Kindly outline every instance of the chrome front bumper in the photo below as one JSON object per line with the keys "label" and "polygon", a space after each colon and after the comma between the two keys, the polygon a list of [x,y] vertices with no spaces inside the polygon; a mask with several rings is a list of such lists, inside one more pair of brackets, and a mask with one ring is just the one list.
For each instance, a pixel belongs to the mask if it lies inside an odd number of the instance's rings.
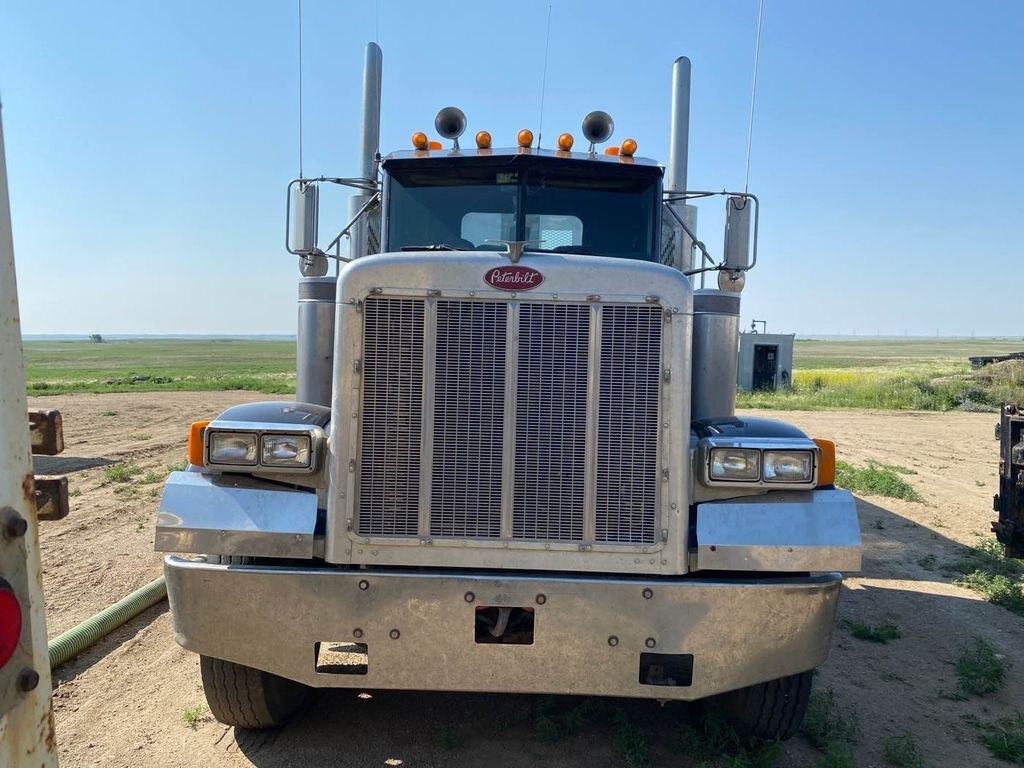
{"label": "chrome front bumper", "polygon": [[[188,650],[258,668],[316,687],[576,694],[674,699],[696,699],[813,668],[826,659],[841,581],[840,574],[733,581],[686,578],[569,577],[514,573],[333,569],[214,565],[167,556],[165,570],[176,642]],[[532,645],[477,644],[474,633],[474,612],[481,606],[532,608],[536,619]],[[364,675],[317,673],[316,646],[320,643],[366,643],[369,660]],[[689,685],[653,685],[640,682],[641,654],[692,655],[692,680]]]}

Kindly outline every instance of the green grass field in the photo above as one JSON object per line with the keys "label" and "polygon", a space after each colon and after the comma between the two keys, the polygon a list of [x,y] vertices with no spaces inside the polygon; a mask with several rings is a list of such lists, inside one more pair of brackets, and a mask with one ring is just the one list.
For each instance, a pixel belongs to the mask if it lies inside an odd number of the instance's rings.
{"label": "green grass field", "polygon": [[1024,363],[1018,361],[996,364],[977,371],[971,370],[969,356],[995,355],[1024,350],[1024,340],[960,339],[894,339],[798,340],[794,346],[793,388],[787,392],[739,393],[737,406],[802,410],[815,409],[859,408],[986,411],[996,409],[1001,402],[1024,401]]}
{"label": "green grass field", "polygon": [[270,393],[292,393],[295,385],[295,345],[294,341],[225,339],[221,340],[137,340],[94,343],[87,341],[25,341],[24,346],[27,388],[30,395],[57,394],[72,392],[117,392],[171,390],[249,390]]}
{"label": "green grass field", "polygon": [[[1024,350],[1024,341],[947,339],[908,340],[853,339],[829,341],[809,340],[795,342],[793,389],[787,392],[739,393],[739,407],[798,409],[868,408],[938,410],[992,410],[1004,401],[1024,401],[1024,362],[1002,363],[972,372],[967,357]],[[289,340],[150,340],[110,341],[100,344],[84,341],[25,341],[27,391],[32,395],[59,394],[74,392],[118,392],[171,390],[221,390],[238,389],[286,395],[295,391],[295,343]]]}

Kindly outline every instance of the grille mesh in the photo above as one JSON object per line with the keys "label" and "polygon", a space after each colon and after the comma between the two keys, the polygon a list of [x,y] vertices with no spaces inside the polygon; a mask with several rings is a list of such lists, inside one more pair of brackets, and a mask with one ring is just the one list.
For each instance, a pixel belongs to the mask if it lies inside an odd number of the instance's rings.
{"label": "grille mesh", "polygon": [[505,405],[506,338],[508,307],[507,303],[439,301],[437,306],[433,455],[431,493],[431,536],[498,538],[501,532],[502,459]]}
{"label": "grille mesh", "polygon": [[591,310],[589,305],[547,304],[522,304],[520,309],[516,422],[516,444],[513,510],[513,534],[515,538],[581,541],[583,534],[589,327]]}
{"label": "grille mesh", "polygon": [[[514,539],[636,545],[656,543],[657,535],[659,408],[663,323],[661,307],[638,305],[601,305],[536,302],[518,303],[518,326],[511,329],[513,302],[437,300],[432,312],[423,299],[371,297],[364,302],[359,484],[356,527],[359,535],[413,537],[419,534],[420,507],[428,500],[430,535],[440,538],[501,538],[504,517]],[[432,442],[423,440],[425,383],[434,398],[427,418]],[[506,413],[513,396],[505,384],[508,373],[515,382],[515,413]],[[600,323],[600,349],[590,349],[593,322]],[[596,406],[596,412],[588,436],[588,406]],[[429,472],[429,489],[420,486],[422,470]],[[588,468],[588,439],[596,452]],[[505,457],[505,447],[515,445],[512,457]],[[515,350],[508,347],[508,338],[517,338]]]}
{"label": "grille mesh", "polygon": [[610,306],[602,307],[601,361],[595,525],[595,537],[598,542],[639,544],[654,543],[656,518],[658,405],[662,316],[660,307]]}
{"label": "grille mesh", "polygon": [[424,347],[424,301],[416,299],[371,298],[364,303],[364,337],[360,485],[358,530],[361,535],[415,536],[418,531]]}

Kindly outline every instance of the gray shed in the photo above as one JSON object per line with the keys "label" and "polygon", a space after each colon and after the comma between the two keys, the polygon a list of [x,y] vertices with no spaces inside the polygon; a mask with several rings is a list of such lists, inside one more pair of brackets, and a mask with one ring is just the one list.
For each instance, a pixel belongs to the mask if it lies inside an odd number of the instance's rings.
{"label": "gray shed", "polygon": [[739,389],[744,391],[790,389],[792,379],[794,334],[751,333],[739,333],[739,347],[737,376]]}

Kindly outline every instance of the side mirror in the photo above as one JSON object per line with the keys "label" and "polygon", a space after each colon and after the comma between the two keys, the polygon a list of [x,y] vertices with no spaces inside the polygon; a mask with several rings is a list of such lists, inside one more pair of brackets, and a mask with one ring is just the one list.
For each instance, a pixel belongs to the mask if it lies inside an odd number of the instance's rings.
{"label": "side mirror", "polygon": [[726,201],[726,210],[723,255],[723,262],[726,269],[732,271],[743,271],[752,267],[751,256],[751,213],[754,206],[751,198],[742,196],[727,196]]}
{"label": "side mirror", "polygon": [[292,253],[300,255],[312,254],[316,251],[318,236],[318,188],[315,184],[299,182],[293,188],[291,198],[291,212],[289,249]]}

